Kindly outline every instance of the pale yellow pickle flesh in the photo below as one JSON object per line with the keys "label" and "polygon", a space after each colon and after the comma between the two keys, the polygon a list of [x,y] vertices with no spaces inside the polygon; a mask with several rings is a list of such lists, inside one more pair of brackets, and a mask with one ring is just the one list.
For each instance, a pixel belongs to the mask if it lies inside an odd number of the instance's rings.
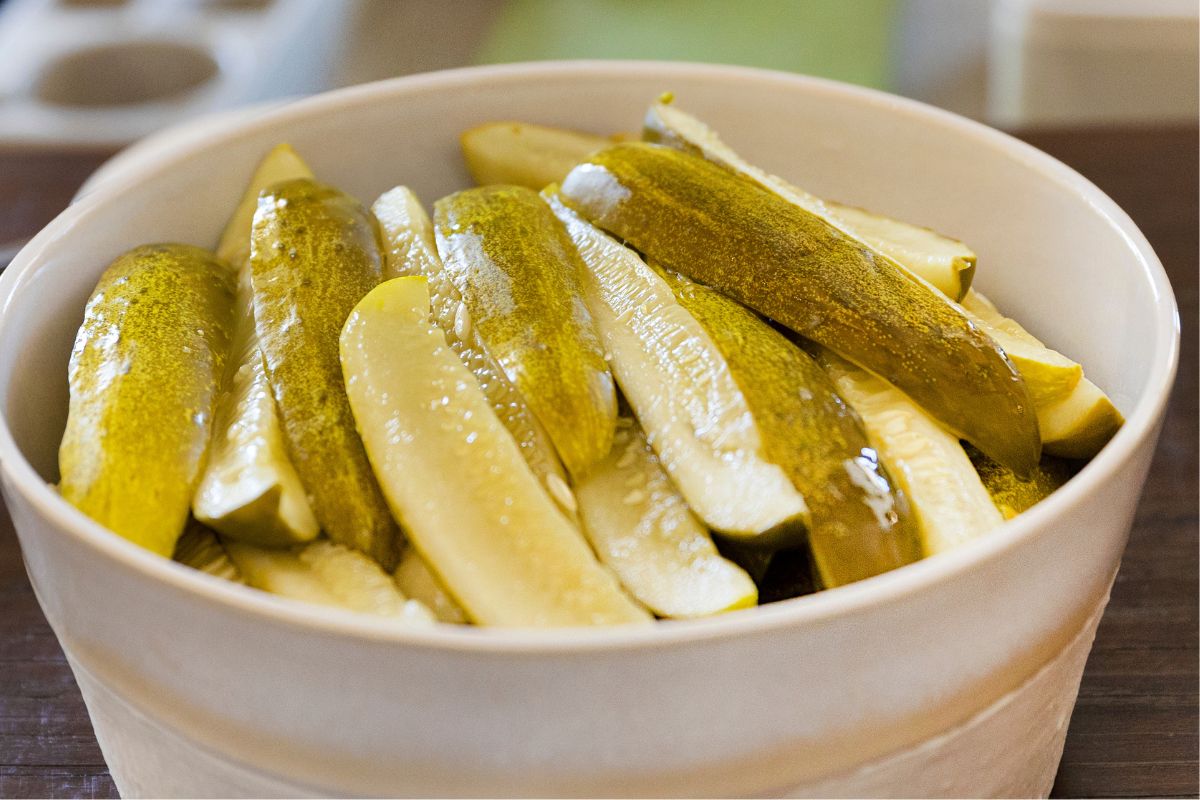
{"label": "pale yellow pickle flesh", "polygon": [[579,530],[562,513],[524,461],[514,440],[497,418],[473,376],[446,343],[443,333],[430,321],[430,301],[424,278],[411,277],[392,279],[368,294],[348,319],[340,342],[347,389],[361,435],[393,512],[404,525],[410,541],[469,617],[479,624],[528,627],[575,626],[649,622],[651,616],[624,594],[614,577],[598,563]]}
{"label": "pale yellow pickle flesh", "polygon": [[[475,376],[497,415],[513,436],[529,466],[543,482],[566,484],[566,477],[553,445],[545,430],[499,364],[488,353],[484,341],[472,322],[470,312],[437,253],[432,224],[414,194],[404,187],[396,187],[380,197],[372,207],[380,223],[387,251],[387,277],[422,276],[427,280],[431,298],[433,322],[444,332],[448,344]],[[573,509],[563,508],[573,516]]]}
{"label": "pale yellow pickle flesh", "polygon": [[613,450],[576,489],[584,531],[602,563],[613,570],[630,593],[659,617],[694,618],[752,606],[757,603],[757,587],[746,572],[720,555],[707,529],[699,523],[663,469],[640,428],[631,417],[619,418]]}
{"label": "pale yellow pickle flesh", "polygon": [[774,320],[864,366],[908,393],[947,427],[1020,472],[1034,468],[1041,454],[1036,414],[1023,380],[1001,349],[946,299],[933,293],[889,259],[869,249],[793,203],[702,158],[658,145],[634,142],[606,149],[574,169],[563,184],[562,194],[577,211],[663,265],[716,288]]}
{"label": "pale yellow pickle flesh", "polygon": [[547,202],[564,223],[588,269],[584,294],[603,338],[616,377],[658,457],[694,512],[710,527],[728,536],[773,546],[789,540],[801,541],[808,508],[783,471],[763,457],[761,436],[744,396],[730,373],[724,357],[703,327],[678,303],[669,285],[633,252],[599,230],[564,205],[553,192],[547,192]]}

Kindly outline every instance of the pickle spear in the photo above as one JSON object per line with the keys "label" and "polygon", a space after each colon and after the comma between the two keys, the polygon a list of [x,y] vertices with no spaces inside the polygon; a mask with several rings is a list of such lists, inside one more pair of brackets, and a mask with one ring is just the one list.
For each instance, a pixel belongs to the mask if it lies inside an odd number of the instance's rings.
{"label": "pickle spear", "polygon": [[617,380],[663,466],[693,510],[708,526],[726,536],[773,548],[791,540],[801,541],[809,509],[784,472],[764,456],[759,427],[720,350],[699,322],[678,303],[669,285],[632,251],[567,208],[552,190],[543,194],[567,230],[587,268],[583,293],[599,329]]}
{"label": "pickle spear", "polygon": [[930,292],[891,260],[853,240],[818,217],[751,182],[701,158],[659,145],[629,142],[602,151],[571,171],[561,192],[578,211],[662,265],[715,288],[881,376],[912,397],[953,432],[975,443],[981,450],[1024,475],[1037,464],[1041,446],[1033,403],[1021,378],[1002,350],[947,301]]}
{"label": "pickle spear", "polygon": [[525,463],[514,440],[495,415],[473,375],[447,345],[443,333],[430,322],[430,298],[423,277],[390,279],[363,298],[347,321],[340,340],[347,389],[363,441],[395,515],[403,523],[413,545],[471,619],[480,624],[534,627],[649,622],[650,616],[623,593],[614,577],[597,562],[581,533],[562,513]]}
{"label": "pickle spear", "polygon": [[238,205],[223,231],[216,252],[219,257],[238,269],[249,260],[251,248],[251,231],[260,193],[275,184],[299,178],[314,178],[312,171],[289,144],[283,143],[273,148],[257,166]]}
{"label": "pickle spear", "polygon": [[196,520],[192,520],[187,524],[176,545],[173,559],[194,569],[237,583],[244,583],[242,575],[230,558],[225,548],[212,530]]}
{"label": "pickle spear", "polygon": [[1026,382],[1035,406],[1039,409],[1069,395],[1077,386],[1083,375],[1082,366],[1058,352],[1047,347],[1013,320],[1003,316],[989,300],[978,292],[970,290],[962,302],[962,306],[971,318],[978,321],[989,335],[1003,348]]}
{"label": "pickle spear", "polygon": [[313,540],[321,532],[298,475],[289,459],[255,330],[249,269],[244,269],[239,279],[237,298],[238,313],[230,366],[236,368],[226,379],[226,389],[218,405],[209,458],[193,499],[194,517],[223,535],[264,546],[281,546]]}
{"label": "pickle spear", "polygon": [[700,322],[721,351],[760,428],[766,457],[781,467],[804,496],[811,514],[807,537],[817,571],[825,587],[842,585],[876,575],[918,560],[922,556],[915,521],[908,519],[907,503],[893,492],[892,484],[855,413],[849,409],[824,371],[810,356],[744,306],[714,290],[675,273],[661,271],[680,304]]}
{"label": "pickle spear", "polygon": [[267,546],[280,546],[312,540],[319,534],[319,527],[306,498],[303,485],[288,458],[255,327],[249,258],[253,217],[259,194],[272,184],[313,175],[291,147],[283,143],[270,151],[255,171],[238,208],[223,233],[218,252],[240,271],[237,290],[237,316],[225,389],[218,404],[210,454],[193,502],[193,513],[199,521],[227,536]]}
{"label": "pickle spear", "polygon": [[433,320],[442,330],[450,347],[475,376],[497,415],[516,441],[526,462],[568,514],[574,516],[573,500],[559,459],[545,430],[499,364],[488,352],[480,333],[472,323],[469,311],[437,253],[432,224],[414,194],[405,187],[397,187],[382,195],[372,207],[381,226],[387,252],[387,277],[421,276],[427,279],[431,300]]}
{"label": "pickle spear", "polygon": [[420,602],[430,609],[438,621],[453,624],[469,624],[466,614],[445,588],[414,547],[408,546],[401,555],[400,562],[393,575],[395,582],[404,595]]}
{"label": "pickle spear", "polygon": [[546,430],[569,474],[577,480],[610,451],[616,415],[615,391],[594,324],[581,296],[580,282],[584,268],[562,226],[536,192],[520,186],[492,186],[462,191],[438,201],[435,206],[436,241],[443,263],[463,301],[472,327]]}
{"label": "pickle spear", "polygon": [[169,558],[184,527],[208,449],[217,397],[226,366],[233,316],[234,272],[208,251],[180,243],[140,246],[120,256],[106,269],[88,302],[69,363],[69,415],[59,452],[60,492],[65,499],[93,519],[134,543]]}
{"label": "pickle spear", "polygon": [[1004,316],[988,298],[972,289],[963,302],[964,307],[997,330],[1002,331],[1006,339],[1000,341],[1032,388],[1040,379],[1030,380],[1029,376],[1046,376],[1062,373],[1062,361],[1073,366],[1075,380],[1067,386],[1064,382],[1058,387],[1066,391],[1033,393],[1044,451],[1053,456],[1080,459],[1092,458],[1123,425],[1123,417],[1104,392],[1084,377],[1082,367],[1053,350],[1049,349],[1014,320]]}
{"label": "pickle spear", "polygon": [[374,561],[361,553],[323,539],[301,547],[290,549],[270,549],[233,541],[225,542],[225,549],[248,585],[258,589],[294,599],[392,619],[410,624],[427,625],[435,621],[430,611],[418,601],[405,598],[391,577]]}
{"label": "pickle spear", "polygon": [[511,184],[539,190],[551,183],[561,182],[573,166],[590,154],[611,144],[613,140],[591,134],[527,123],[502,121],[487,123],[472,128],[460,134],[460,143],[468,169],[477,185]]}
{"label": "pickle spear", "polygon": [[814,348],[822,365],[828,372],[841,395],[858,413],[880,457],[908,498],[920,525],[923,549],[926,555],[950,550],[999,526],[1003,521],[958,439],[949,434],[905,395],[877,377],[845,361],[826,349]]}
{"label": "pickle spear", "polygon": [[1043,432],[1044,449],[1047,454],[1063,458],[1088,459],[1097,454],[1117,432],[1124,422],[1123,416],[1102,389],[1084,377],[1069,395],[1038,410],[1039,425]]}
{"label": "pickle spear", "polygon": [[344,321],[357,302],[381,280],[383,257],[377,224],[368,211],[342,192],[305,178],[274,185],[261,194],[253,226],[251,269],[256,327],[268,377],[282,424],[287,451],[305,488],[314,515],[331,539],[369,554],[390,571],[397,564],[399,532],[380,491],[354,427],[354,419],[344,390],[337,343]]}
{"label": "pickle spear", "polygon": [[1046,455],[1027,479],[1020,478],[1010,470],[984,455],[976,449],[967,444],[966,452],[997,508],[1005,519],[1011,519],[1029,509],[1061,487],[1080,470],[1081,463]]}
{"label": "pickle spear", "polygon": [[719,554],[708,531],[696,520],[660,465],[642,432],[631,417],[620,417],[612,451],[576,489],[584,530],[601,562],[614,571],[625,588],[656,615],[669,618],[693,618],[756,605],[757,597],[756,585],[745,571]]}
{"label": "pickle spear", "polygon": [[648,141],[664,144],[705,158],[749,179],[819,217],[848,235],[896,262],[903,268],[927,281],[953,300],[961,300],[969,289],[975,269],[977,255],[963,243],[925,228],[909,224],[861,209],[818,198],[776,176],[768,174],[743,159],[703,122],[671,105],[668,101],[652,105],[645,116],[643,137]]}
{"label": "pickle spear", "polygon": [[1036,407],[1067,395],[1078,382],[1083,372],[1078,364],[1036,342],[1029,342],[1014,334],[1008,320],[972,307],[978,297],[969,287],[975,270],[976,254],[960,242],[926,229],[814,196],[746,162],[697,119],[666,103],[653,105],[645,118],[645,138],[702,156],[749,179],[824,220],[859,242],[896,262],[911,275],[950,298],[961,301],[969,319],[1004,350],[1026,384]]}

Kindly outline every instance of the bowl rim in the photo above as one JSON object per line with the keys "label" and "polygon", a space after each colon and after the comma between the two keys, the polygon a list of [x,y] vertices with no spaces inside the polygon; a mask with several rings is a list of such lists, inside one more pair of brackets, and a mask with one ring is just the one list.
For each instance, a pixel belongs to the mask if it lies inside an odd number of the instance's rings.
{"label": "bowl rim", "polygon": [[[1154,361],[1141,396],[1116,436],[1068,483],[1044,501],[987,536],[882,575],[807,596],[701,619],[661,621],[655,625],[547,629],[452,626],[415,627],[338,609],[292,601],[214,577],[153,554],[115,534],[69,505],[40,477],[15,444],[6,409],[0,414],[0,466],[9,489],[20,494],[56,532],[76,539],[100,558],[109,558],[163,586],[256,618],[260,622],[300,629],[310,633],[453,651],[541,654],[657,648],[812,624],[869,610],[976,569],[1032,537],[1109,480],[1156,431],[1173,383],[1178,360],[1180,331],[1176,302],[1164,268],[1141,232],[1124,211],[1098,187],[1056,159],[1007,134],[941,109],[880,91],[815,77],[747,67],[682,62],[577,60],[490,65],[417,74],[340,89],[271,108],[250,118],[226,117],[209,124],[179,126],[175,147],[164,140],[82,195],[30,241],[0,278],[0,347],[12,339],[10,311],[43,265],[38,257],[107,200],[135,191],[143,181],[196,154],[261,129],[371,101],[482,83],[493,86],[539,79],[641,77],[650,69],[667,81],[676,76],[730,84],[774,83],[843,101],[871,105],[945,128],[1005,154],[1065,188],[1102,216],[1123,238],[1138,269],[1149,284],[1156,309]],[[5,403],[12,386],[10,378],[0,397]],[[194,127],[203,128],[203,137],[187,133]]]}

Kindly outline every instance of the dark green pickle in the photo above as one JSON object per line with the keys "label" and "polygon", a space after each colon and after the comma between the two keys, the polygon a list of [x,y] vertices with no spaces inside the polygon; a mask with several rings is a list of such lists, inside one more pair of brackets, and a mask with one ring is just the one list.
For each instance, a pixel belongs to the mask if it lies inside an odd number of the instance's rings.
{"label": "dark green pickle", "polygon": [[306,490],[315,517],[332,540],[368,554],[389,570],[398,560],[400,533],[377,483],[359,436],[344,386],[338,342],[345,321],[360,299],[382,280],[383,253],[377,221],[360,203],[338,190],[309,179],[296,179],[276,185],[261,193],[252,230],[251,267],[256,327],[269,381],[278,408],[289,455]]}
{"label": "dark green pickle", "polygon": [[1036,466],[1041,452],[1036,414],[1024,383],[1003,350],[951,305],[911,279],[895,262],[861,245],[821,219],[757,185],[699,157],[654,144],[627,142],[599,152],[574,169],[563,183],[562,194],[580,213],[664,266],[709,285],[883,377],[901,389],[952,430],[1023,475]]}

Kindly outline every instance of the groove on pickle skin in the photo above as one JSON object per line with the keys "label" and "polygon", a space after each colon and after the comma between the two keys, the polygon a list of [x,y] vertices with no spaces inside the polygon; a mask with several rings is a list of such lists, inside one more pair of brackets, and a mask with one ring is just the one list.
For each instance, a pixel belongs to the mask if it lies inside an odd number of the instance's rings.
{"label": "groove on pickle skin", "polygon": [[359,438],[345,390],[338,348],[342,325],[360,299],[379,283],[383,274],[383,248],[377,222],[356,200],[333,188],[308,179],[297,179],[273,186],[261,194],[254,220],[251,259],[256,327],[290,459],[301,478],[315,516],[331,539],[368,554],[390,571],[396,564],[401,534],[385,502]]}
{"label": "groove on pickle skin", "polygon": [[953,431],[1021,473],[1033,468],[1041,454],[1037,418],[1022,378],[1000,348],[952,306],[930,294],[891,260],[867,249],[818,218],[765,189],[699,157],[654,144],[628,142],[595,154],[569,174],[561,193],[577,211],[663,265],[716,288],[804,336],[830,348],[900,387]]}
{"label": "groove on pickle skin", "polygon": [[157,244],[138,247],[118,257],[104,272],[87,305],[68,366],[70,397],[67,424],[59,450],[60,492],[64,499],[101,524],[149,550],[169,558],[184,527],[209,444],[217,396],[226,367],[233,319],[234,271],[209,252],[189,245]]}

